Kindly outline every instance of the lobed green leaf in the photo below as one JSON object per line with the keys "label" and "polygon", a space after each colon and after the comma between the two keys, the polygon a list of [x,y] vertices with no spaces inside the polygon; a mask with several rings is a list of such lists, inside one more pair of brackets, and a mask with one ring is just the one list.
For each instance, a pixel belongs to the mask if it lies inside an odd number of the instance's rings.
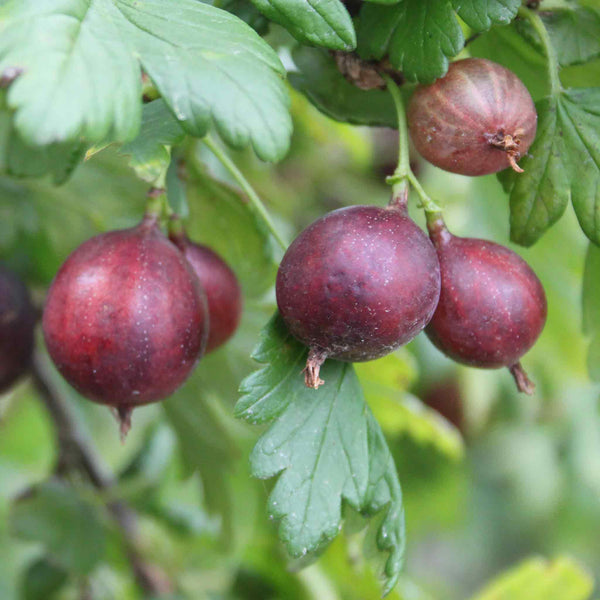
{"label": "lobed green leaf", "polygon": [[511,211],[511,240],[524,245],[532,245],[554,223],[562,216],[569,200],[572,200],[580,225],[588,237],[596,243],[600,243],[600,120],[600,90],[591,88],[565,91],[558,96],[546,98],[536,104],[539,122],[536,138],[528,153],[519,163],[526,173],[520,174],[507,170],[499,174],[499,178],[510,195]]}
{"label": "lobed green leaf", "polygon": [[448,57],[453,57],[462,49],[464,42],[463,34],[450,4],[447,0],[406,0],[397,4],[388,6],[365,3],[361,9],[358,30],[358,52],[362,58],[380,60],[387,54],[393,66],[401,70],[408,80],[429,83],[445,74],[448,67]]}
{"label": "lobed green leaf", "polygon": [[169,107],[187,132],[202,137],[213,123],[227,142],[237,148],[252,144],[260,158],[277,161],[287,151],[291,129],[288,95],[283,82],[284,70],[275,52],[245,23],[231,14],[195,0],[154,0],[143,2],[132,0],[10,0],[0,8],[0,72],[15,68],[20,74],[9,89],[8,103],[15,112],[15,124],[25,143],[35,145],[80,141],[81,136],[91,143],[132,140],[139,131],[141,120],[141,67],[147,72]]}
{"label": "lobed green leaf", "polygon": [[479,32],[488,30],[495,25],[507,25],[516,17],[518,10],[521,5],[521,0],[452,0],[452,4],[455,10],[461,18],[466,23],[474,30]]}
{"label": "lobed green leaf", "polygon": [[252,0],[253,4],[271,20],[285,27],[297,39],[302,42],[337,50],[353,50],[356,45],[356,36],[351,18],[343,4],[338,0]]}
{"label": "lobed green leaf", "polygon": [[264,330],[262,339],[253,356],[266,366],[247,377],[241,384],[242,397],[235,408],[235,415],[252,423],[270,423],[270,427],[257,442],[251,456],[252,473],[259,478],[279,477],[269,499],[269,510],[272,517],[280,520],[279,535],[292,556],[300,557],[319,552],[340,532],[343,502],[368,517],[384,511],[376,537],[379,550],[389,553],[384,570],[386,580],[385,593],[389,592],[397,581],[403,555],[405,534],[401,490],[393,460],[382,432],[366,403],[352,365],[330,360],[323,365],[321,374],[326,383],[317,391],[307,388],[301,374],[306,358],[306,349],[290,335],[277,314]]}

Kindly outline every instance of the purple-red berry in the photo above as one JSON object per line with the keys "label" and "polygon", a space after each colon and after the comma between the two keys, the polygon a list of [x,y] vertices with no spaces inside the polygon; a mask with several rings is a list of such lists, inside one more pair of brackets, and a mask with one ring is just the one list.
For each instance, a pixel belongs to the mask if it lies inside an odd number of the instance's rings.
{"label": "purple-red berry", "polygon": [[0,266],[0,393],[6,391],[21,375],[25,373],[30,365],[34,341],[34,331],[36,319],[36,315],[25,284],[12,272]]}
{"label": "purple-red berry", "polygon": [[318,375],[320,366],[327,357],[354,362],[371,360],[386,355],[415,337],[425,326],[434,312],[439,297],[440,281],[439,265],[434,248],[425,234],[407,215],[406,207],[353,206],[334,211],[315,221],[298,236],[284,255],[277,275],[276,290],[278,308],[288,328],[294,336],[310,348],[306,374],[306,385],[317,388],[321,382]]}
{"label": "purple-red berry", "polygon": [[532,393],[533,387],[518,361],[533,345],[543,330],[547,314],[546,296],[540,281],[525,261],[510,249],[490,241],[472,238],[461,238],[450,234],[441,217],[429,223],[430,235],[438,253],[442,282],[438,306],[426,330],[428,337],[445,354],[460,363],[481,368],[509,367],[521,391]]}
{"label": "purple-red berry", "polygon": [[78,247],[61,267],[49,290],[43,317],[43,331],[50,356],[65,379],[83,395],[90,399],[116,408],[121,416],[126,431],[130,414],[134,407],[167,398],[186,380],[204,350],[208,334],[208,318],[206,298],[196,276],[181,253],[160,230],[155,217],[147,216],[137,227],[97,235]]}
{"label": "purple-red berry", "polygon": [[522,171],[516,162],[527,152],[536,135],[537,115],[533,101],[527,89],[517,76],[504,67],[486,59],[468,58],[450,64],[447,74],[430,85],[418,87],[412,97],[408,111],[408,123],[411,137],[419,153],[432,164],[451,172],[466,175],[483,175],[497,172],[511,166],[518,171]]}
{"label": "purple-red berry", "polygon": [[208,303],[209,321],[209,333],[206,352],[210,352],[225,343],[235,332],[239,324],[242,308],[242,298],[241,289],[236,276],[232,270],[218,254],[206,246],[190,241],[186,234],[182,232],[170,234],[170,239],[182,252],[200,281],[202,287],[205,291]]}

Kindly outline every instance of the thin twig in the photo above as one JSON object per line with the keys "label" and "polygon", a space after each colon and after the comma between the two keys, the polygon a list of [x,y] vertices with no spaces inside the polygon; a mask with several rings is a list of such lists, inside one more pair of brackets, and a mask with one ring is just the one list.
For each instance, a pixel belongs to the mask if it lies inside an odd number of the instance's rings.
{"label": "thin twig", "polygon": [[[48,364],[37,352],[34,357],[31,370],[34,383],[54,425],[59,449],[58,472],[78,471],[84,473],[98,490],[107,490],[114,485],[113,478],[81,431],[63,395],[53,381]],[[107,507],[121,531],[126,547],[127,555],[137,583],[145,593],[158,595],[173,592],[173,585],[160,568],[145,561],[138,550],[139,540],[137,525],[137,516],[134,510],[122,501],[109,501]]]}

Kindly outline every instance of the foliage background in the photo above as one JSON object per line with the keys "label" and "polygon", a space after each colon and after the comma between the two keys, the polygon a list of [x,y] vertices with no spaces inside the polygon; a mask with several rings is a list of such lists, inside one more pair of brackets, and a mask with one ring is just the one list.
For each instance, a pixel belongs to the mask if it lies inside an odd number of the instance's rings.
{"label": "foliage background", "polygon": [[[242,281],[246,303],[241,328],[227,346],[204,359],[184,387],[163,404],[136,410],[133,431],[122,446],[111,413],[82,399],[51,370],[50,379],[73,411],[78,426],[117,480],[109,489],[95,490],[76,472],[60,480],[54,476],[58,450],[53,426],[33,380],[27,379],[0,400],[0,597],[7,600],[47,598],[137,599],[145,596],[136,583],[122,537],[105,504],[116,499],[126,501],[139,515],[139,552],[177,584],[169,598],[362,600],[379,597],[380,585],[362,552],[362,536],[356,515],[347,514],[345,530],[314,564],[302,570],[302,559],[289,560],[264,509],[273,482],[251,479],[247,464],[260,430],[233,418],[239,382],[257,367],[249,356],[274,308],[273,280],[280,253],[237,190],[236,184],[204,145],[186,147],[183,185],[189,208],[189,231],[192,238],[214,246],[230,263]],[[407,525],[406,564],[399,584],[389,597],[407,600],[479,598],[585,600],[600,572],[600,421],[597,387],[588,376],[588,340],[582,333],[582,283],[588,247],[572,209],[532,247],[525,249],[509,242],[509,200],[495,176],[470,179],[442,172],[415,157],[413,165],[427,191],[444,206],[446,222],[455,234],[490,238],[522,254],[545,285],[550,309],[546,329],[524,362],[538,389],[532,398],[517,394],[508,372],[467,370],[442,357],[423,335],[394,355],[356,368],[364,393],[388,440],[402,483]],[[94,153],[58,188],[50,177],[21,179],[4,175],[0,180],[0,259],[26,278],[39,305],[56,270],[72,250],[95,233],[134,225],[143,212],[147,185],[129,165],[126,150],[110,147]],[[230,154],[265,201],[280,231],[288,239],[326,211],[351,204],[386,204],[390,192],[383,180],[396,166],[396,135],[391,129],[350,126],[331,121],[291,87],[293,130],[290,152],[276,165],[265,165],[249,149]],[[507,63],[528,83],[536,101],[547,91],[533,61],[522,60],[524,39],[500,28],[479,38],[471,50]],[[443,404],[456,396],[465,415],[461,433],[421,401],[436,391]],[[600,86],[600,59],[564,73],[571,85]],[[269,40],[276,46],[291,46],[290,36],[274,26]],[[508,568],[520,568],[511,579],[488,583]],[[592,324],[600,309],[587,299],[587,321]],[[40,484],[34,494],[14,503],[15,497]],[[412,214],[421,225],[424,221],[413,203]],[[4,119],[5,140],[11,121]]]}

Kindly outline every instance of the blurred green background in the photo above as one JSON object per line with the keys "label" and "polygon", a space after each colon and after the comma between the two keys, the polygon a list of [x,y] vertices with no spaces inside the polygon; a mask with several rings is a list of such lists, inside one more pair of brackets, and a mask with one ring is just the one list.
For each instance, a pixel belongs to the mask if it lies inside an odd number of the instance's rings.
{"label": "blurred green background", "polygon": [[[128,599],[147,598],[136,584],[120,533],[105,508],[107,500],[124,499],[139,515],[140,551],[178,587],[168,598],[236,600],[366,600],[380,597],[380,587],[361,551],[361,534],[342,533],[316,564],[304,569],[289,561],[277,537],[277,525],[267,519],[265,505],[272,483],[250,479],[247,457],[260,431],[232,419],[239,381],[256,367],[249,355],[274,307],[273,283],[279,254],[243,206],[226,173],[206,148],[187,148],[188,174],[185,184],[190,211],[189,227],[192,238],[215,247],[239,274],[246,295],[242,327],[228,345],[203,360],[188,383],[165,403],[136,410],[132,432],[122,446],[111,412],[82,399],[53,373],[55,384],[75,414],[78,426],[117,479],[113,487],[100,493],[73,472],[60,481],[53,477],[57,451],[54,428],[32,382],[27,379],[0,399],[0,599]],[[571,211],[529,250],[510,245],[508,234],[509,211],[506,197],[494,176],[471,179],[442,172],[415,157],[413,166],[428,193],[445,208],[447,226],[456,234],[492,239],[519,252],[537,272],[548,294],[549,312],[546,330],[522,362],[537,385],[535,396],[518,395],[508,371],[482,371],[460,367],[442,356],[423,335],[394,355],[357,368],[368,401],[385,432],[396,461],[405,498],[408,544],[403,578],[389,598],[408,600],[476,598],[586,600],[600,575],[600,445],[599,387],[590,382],[586,368],[587,342],[581,331],[581,285],[587,244]],[[95,233],[134,225],[143,213],[146,188],[115,149],[109,147],[84,162],[66,184],[55,188],[50,180],[0,178],[0,258],[27,280],[40,307],[49,281],[69,252]],[[293,92],[294,137],[290,154],[277,166],[262,164],[249,152],[231,154],[266,203],[281,232],[289,240],[312,220],[335,208],[353,204],[386,204],[390,192],[383,179],[393,171],[397,156],[397,133],[383,128],[358,128],[334,123]],[[43,483],[36,496],[13,504],[14,497]],[[519,569],[498,583],[490,582],[508,569]],[[415,197],[410,213],[423,225]]]}

